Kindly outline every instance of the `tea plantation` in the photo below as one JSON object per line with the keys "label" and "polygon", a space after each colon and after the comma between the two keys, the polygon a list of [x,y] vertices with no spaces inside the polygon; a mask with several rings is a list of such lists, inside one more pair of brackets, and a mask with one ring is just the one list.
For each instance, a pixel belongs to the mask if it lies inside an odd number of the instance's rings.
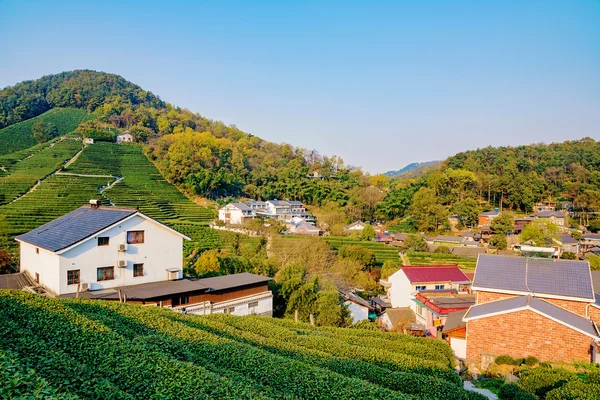
{"label": "tea plantation", "polygon": [[375,252],[376,259],[378,264],[383,264],[385,261],[390,260],[400,264],[399,249],[390,245],[383,245],[385,244],[369,241],[363,241],[357,238],[343,237],[328,236],[324,238],[333,248],[338,249],[345,245],[359,245],[372,250]]}
{"label": "tea plantation", "polygon": [[0,299],[0,398],[33,397],[115,399],[268,399],[483,399],[480,395],[462,390],[460,378],[451,369],[452,352],[444,342],[396,334],[340,328],[318,328],[292,321],[253,316],[242,317],[220,314],[205,316],[182,315],[166,309],[80,299],[51,299],[18,291],[2,291]]}
{"label": "tea plantation", "polygon": [[36,145],[36,141],[33,137],[31,128],[35,122],[41,119],[56,126],[58,130],[58,134],[61,135],[74,131],[81,122],[94,117],[86,112],[86,110],[73,108],[55,108],[37,117],[0,129],[0,155],[8,154],[32,147]]}

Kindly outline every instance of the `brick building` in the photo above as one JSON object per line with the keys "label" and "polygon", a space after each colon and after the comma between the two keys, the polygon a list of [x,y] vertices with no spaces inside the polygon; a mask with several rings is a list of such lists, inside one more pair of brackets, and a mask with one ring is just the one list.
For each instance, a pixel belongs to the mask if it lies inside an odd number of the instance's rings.
{"label": "brick building", "polygon": [[477,293],[477,303],[468,310],[463,319],[467,325],[467,343],[466,356],[469,361],[481,361],[485,356],[509,355],[513,357],[533,356],[544,361],[598,361],[598,345],[600,341],[600,333],[595,322],[600,322],[600,296],[595,294],[588,261],[575,261],[479,255],[472,289]]}

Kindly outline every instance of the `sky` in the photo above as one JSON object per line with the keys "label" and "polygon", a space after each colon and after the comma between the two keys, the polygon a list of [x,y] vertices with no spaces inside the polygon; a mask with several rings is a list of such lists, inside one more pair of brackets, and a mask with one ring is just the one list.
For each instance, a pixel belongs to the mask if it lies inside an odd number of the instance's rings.
{"label": "sky", "polygon": [[397,1],[152,1],[54,1],[0,0],[0,88],[66,70],[89,69],[119,74],[173,104],[229,124],[267,140],[292,145],[342,157],[346,163],[373,173],[399,169],[409,163],[442,159],[461,151],[488,146],[546,143],[590,137],[600,140],[600,1]]}

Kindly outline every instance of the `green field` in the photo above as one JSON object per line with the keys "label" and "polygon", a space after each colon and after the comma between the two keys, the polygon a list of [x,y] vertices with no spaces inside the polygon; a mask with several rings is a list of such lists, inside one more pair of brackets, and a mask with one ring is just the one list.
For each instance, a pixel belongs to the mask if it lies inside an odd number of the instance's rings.
{"label": "green field", "polygon": [[54,398],[137,399],[397,399],[483,399],[480,395],[463,391],[460,378],[452,369],[453,352],[445,342],[390,333],[338,328],[318,328],[292,321],[253,316],[242,317],[220,314],[205,316],[182,315],[166,309],[80,299],[53,299],[18,291],[3,291],[0,295],[0,365],[0,394],[7,399],[20,395],[30,399],[40,389]]}
{"label": "green field", "polygon": [[365,241],[355,238],[344,237],[326,236],[325,239],[334,249],[338,249],[344,245],[359,245],[372,250],[375,252],[376,259],[378,264],[383,264],[385,261],[390,260],[400,264],[399,252],[398,248],[380,243],[369,241]]}
{"label": "green field", "polygon": [[409,265],[421,265],[444,264],[458,264],[461,269],[472,270],[476,268],[477,258],[467,258],[449,254],[443,254],[423,252],[417,252],[409,251],[405,253],[409,261]]}
{"label": "green field", "polygon": [[38,120],[42,119],[55,125],[58,129],[59,135],[63,135],[70,132],[74,131],[79,124],[83,121],[92,118],[92,115],[88,114],[86,110],[71,108],[56,108],[34,118],[0,129],[0,155],[3,155],[20,151],[36,145],[36,142],[32,135],[31,129],[33,124]]}

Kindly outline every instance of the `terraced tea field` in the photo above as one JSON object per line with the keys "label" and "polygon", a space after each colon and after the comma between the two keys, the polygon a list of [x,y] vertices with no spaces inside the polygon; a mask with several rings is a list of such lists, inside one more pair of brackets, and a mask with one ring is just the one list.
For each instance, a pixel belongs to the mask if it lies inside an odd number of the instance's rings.
{"label": "terraced tea field", "polygon": [[380,243],[369,241],[365,241],[355,238],[344,237],[326,236],[325,240],[336,250],[345,245],[359,245],[375,251],[376,259],[378,264],[383,264],[385,261],[390,260],[400,264],[400,259],[398,253],[399,252],[398,248]]}
{"label": "terraced tea field", "polygon": [[444,264],[457,264],[461,269],[470,270],[475,270],[477,261],[477,258],[468,258],[450,254],[442,254],[423,252],[417,252],[409,251],[405,253],[409,261],[409,265],[421,265]]}
{"label": "terraced tea field", "polygon": [[339,328],[320,328],[291,321],[256,316],[240,317],[223,314],[204,316],[182,315],[166,309],[80,299],[51,299],[23,292],[3,291],[0,295],[0,365],[1,389],[6,397],[33,398],[40,390],[54,398],[152,399],[409,399],[453,400],[484,399],[480,394],[464,391],[460,377],[452,370],[453,354],[446,342],[398,334]]}
{"label": "terraced tea field", "polygon": [[75,130],[80,123],[89,119],[94,118],[93,114],[88,114],[86,110],[73,108],[55,108],[43,114],[25,121],[0,129],[0,155],[8,154],[27,149],[36,145],[36,140],[33,138],[31,129],[34,123],[41,119],[57,126],[59,137]]}

